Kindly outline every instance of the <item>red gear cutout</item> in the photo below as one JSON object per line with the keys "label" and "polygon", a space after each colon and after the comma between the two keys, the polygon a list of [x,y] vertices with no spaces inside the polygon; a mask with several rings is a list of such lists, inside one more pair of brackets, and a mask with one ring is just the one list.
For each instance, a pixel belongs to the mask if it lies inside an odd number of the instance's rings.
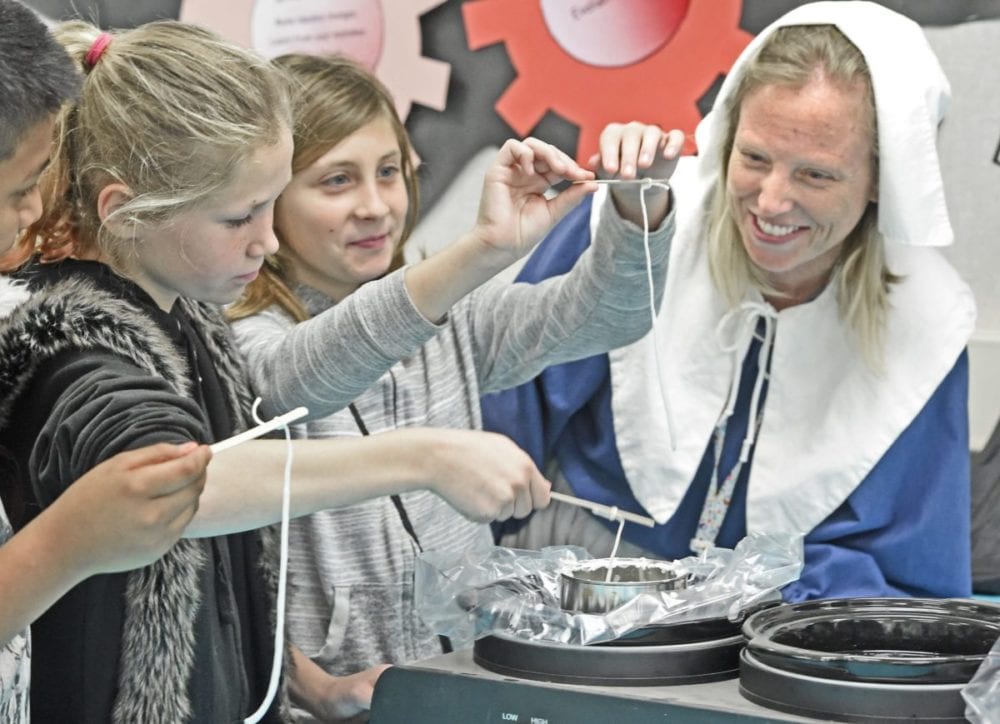
{"label": "red gear cutout", "polygon": [[583,163],[597,150],[600,133],[608,123],[636,120],[684,130],[688,137],[687,151],[693,151],[693,132],[701,117],[696,103],[720,74],[725,74],[753,36],[739,28],[742,0],[692,0],[676,32],[663,47],[638,62],[624,67],[599,67],[582,62],[569,55],[552,36],[542,14],[540,0],[470,0],[461,6],[469,45],[474,50],[503,41],[518,76],[496,103],[496,112],[521,136],[528,135],[549,109],[580,128],[576,158]]}

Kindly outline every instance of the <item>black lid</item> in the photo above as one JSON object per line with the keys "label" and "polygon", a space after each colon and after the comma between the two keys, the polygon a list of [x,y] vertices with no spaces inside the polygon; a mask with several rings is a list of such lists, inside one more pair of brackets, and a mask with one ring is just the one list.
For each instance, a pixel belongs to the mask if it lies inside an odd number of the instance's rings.
{"label": "black lid", "polygon": [[826,678],[872,682],[963,683],[969,680],[1000,635],[1000,605],[963,599],[884,598],[855,598],[818,600],[795,604],[785,604],[760,611],[748,617],[741,628],[748,641],[747,647],[758,660],[782,670]]}

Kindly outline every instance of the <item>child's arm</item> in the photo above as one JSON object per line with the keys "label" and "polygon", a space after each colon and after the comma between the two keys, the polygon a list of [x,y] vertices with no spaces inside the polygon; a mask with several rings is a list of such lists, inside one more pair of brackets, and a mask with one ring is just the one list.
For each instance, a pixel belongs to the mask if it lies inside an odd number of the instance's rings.
{"label": "child's arm", "polygon": [[[563,275],[534,284],[490,284],[479,289],[475,302],[462,308],[469,314],[467,321],[453,315],[452,324],[471,338],[480,393],[493,392],[521,384],[552,365],[593,356],[632,343],[648,332],[662,292],[676,216],[672,211],[672,196],[663,181],[673,174],[685,137],[678,129],[666,133],[658,127],[631,123],[609,125],[600,136],[600,152],[589,161],[614,179],[606,179],[614,204],[593,202],[595,214],[600,212],[600,224],[594,229],[594,215],[582,219],[576,212],[570,225],[556,227],[556,237],[572,236],[571,246],[578,248],[581,243],[589,247],[584,254],[573,253],[576,260]],[[661,182],[649,185],[633,182],[638,176]],[[646,205],[648,225],[643,222],[642,202]]]}
{"label": "child's arm", "polygon": [[[484,521],[521,517],[549,503],[549,483],[526,454],[506,436],[478,431],[450,429],[408,428],[359,438],[294,440],[291,511],[293,518],[325,509],[350,505],[366,499],[418,489],[431,489],[471,520]],[[198,512],[184,536],[191,537],[214,536],[260,527],[279,520],[287,445],[284,440],[256,440],[217,454],[209,470],[209,477]]]}
{"label": "child's arm", "polygon": [[[293,441],[295,457],[292,473],[292,515],[298,516],[379,496],[423,488],[436,492],[470,519],[482,521],[526,516],[533,508],[548,505],[549,485],[529,457],[504,435],[460,429],[409,428],[360,438]],[[28,464],[35,496],[43,507],[49,507],[95,464],[127,449],[160,442],[181,442],[207,435],[199,408],[192,401],[173,392],[165,381],[125,362],[102,355],[84,355],[61,367],[62,374],[40,379],[24,395],[33,402],[41,398],[40,385],[56,396],[39,431],[30,433],[34,444]],[[287,449],[284,440],[254,440],[214,455],[199,504],[199,511],[185,532],[186,537],[214,536],[258,528],[279,520]]]}
{"label": "child's arm", "polygon": [[146,565],[160,557],[179,537],[198,507],[198,499],[205,482],[205,468],[212,456],[208,448],[190,443],[178,446],[164,443],[119,454],[99,465],[71,485],[56,501],[0,548],[0,642],[7,642],[72,587],[93,574],[126,570]]}

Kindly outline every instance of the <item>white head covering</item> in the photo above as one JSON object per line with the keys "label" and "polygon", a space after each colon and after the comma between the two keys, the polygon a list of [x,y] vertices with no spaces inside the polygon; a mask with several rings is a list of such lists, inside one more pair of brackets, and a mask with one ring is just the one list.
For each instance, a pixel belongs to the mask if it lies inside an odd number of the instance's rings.
{"label": "white head covering", "polygon": [[795,25],[836,25],[864,55],[872,78],[877,117],[880,165],[878,227],[888,242],[925,246],[950,246],[953,234],[946,207],[936,143],[937,129],[945,114],[950,98],[950,86],[919,24],[873,2],[835,0],[807,4],[790,11],[762,31],[738,57],[719,92],[713,109],[697,127],[696,138],[702,156],[699,175],[706,184],[714,184],[719,168],[727,122],[726,101],[732,96],[745,67],[776,28]]}

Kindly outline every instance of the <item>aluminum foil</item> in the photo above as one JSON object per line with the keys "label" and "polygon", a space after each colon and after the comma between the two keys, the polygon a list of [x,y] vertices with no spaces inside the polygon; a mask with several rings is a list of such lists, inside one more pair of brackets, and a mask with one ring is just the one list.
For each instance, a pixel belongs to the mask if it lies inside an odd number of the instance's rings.
{"label": "aluminum foil", "polygon": [[450,556],[432,550],[419,555],[416,572],[416,603],[419,614],[435,633],[450,637],[457,647],[467,646],[480,637],[499,632],[530,640],[580,644],[590,644],[613,640],[645,626],[676,624],[724,617],[737,622],[745,611],[780,596],[779,589],[799,577],[804,560],[802,538],[778,534],[753,534],[740,541],[734,549],[709,548],[703,553],[674,562],[691,573],[686,589],[641,595],[605,614],[589,614],[564,611],[560,606],[560,572],[593,558],[583,548],[571,546],[550,547],[537,551],[485,546]]}

